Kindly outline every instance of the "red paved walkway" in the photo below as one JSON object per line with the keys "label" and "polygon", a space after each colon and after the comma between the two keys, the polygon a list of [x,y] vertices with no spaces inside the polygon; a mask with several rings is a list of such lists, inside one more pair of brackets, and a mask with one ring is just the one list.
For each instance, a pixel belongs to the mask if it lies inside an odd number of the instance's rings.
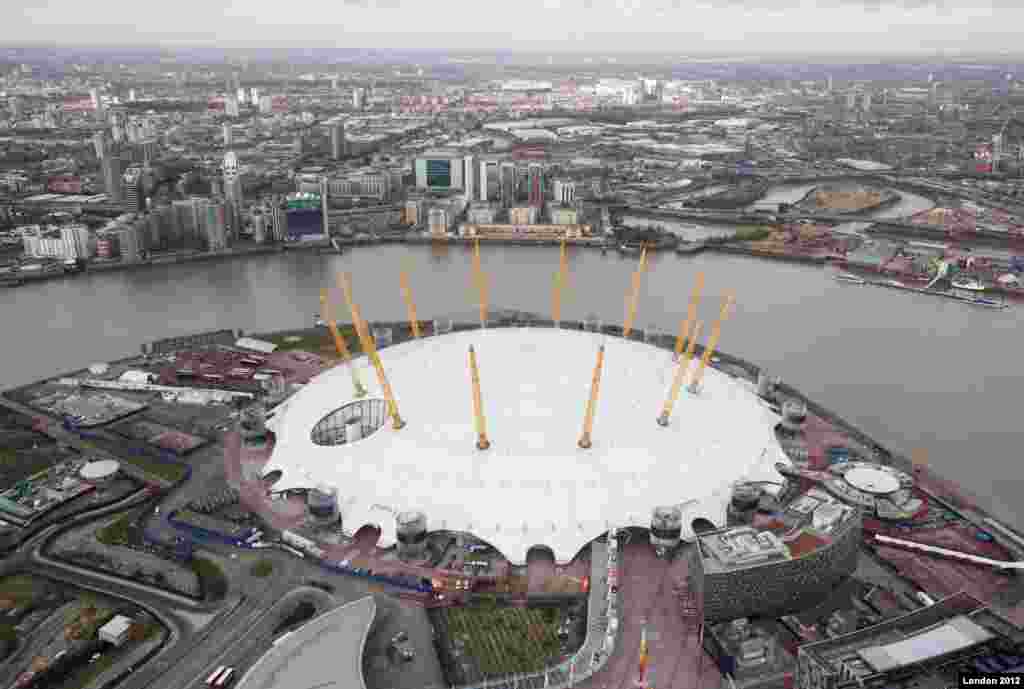
{"label": "red paved walkway", "polygon": [[637,677],[642,620],[648,620],[649,667],[653,668],[653,685],[660,689],[719,689],[721,677],[709,657],[703,657],[703,677],[698,680],[697,665],[702,654],[697,651],[697,630],[689,630],[684,624],[673,589],[676,581],[685,581],[689,552],[670,563],[657,559],[649,543],[627,544],[623,550],[619,592],[621,629],[615,652],[601,671],[578,686],[587,689],[632,689]]}

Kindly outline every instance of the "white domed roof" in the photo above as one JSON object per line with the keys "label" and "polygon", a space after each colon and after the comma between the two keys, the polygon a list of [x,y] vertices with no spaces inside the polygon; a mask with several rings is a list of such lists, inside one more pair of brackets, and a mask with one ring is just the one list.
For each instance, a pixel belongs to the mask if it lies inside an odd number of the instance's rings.
{"label": "white domed roof", "polygon": [[[424,511],[429,528],[470,531],[500,549],[510,560],[522,562],[532,545],[550,546],[559,561],[566,561],[611,526],[648,526],[655,506],[680,506],[684,537],[692,536],[690,524],[698,516],[722,524],[735,480],[778,480],[775,462],[788,462],[773,434],[779,417],[758,402],[752,386],[709,368],[699,397],[682,391],[668,428],[655,423],[676,372],[670,351],[642,343],[588,332],[551,329],[501,328],[460,332],[401,343],[379,351],[406,427],[394,431],[390,422],[353,444],[317,445],[310,435],[321,419],[354,400],[350,374],[343,365],[320,374],[292,398],[273,421],[278,443],[265,471],[283,471],[275,490],[313,487],[321,483],[337,486],[345,525],[352,531],[367,523],[382,527],[381,546],[395,543],[397,514]],[[476,349],[490,450],[478,451],[476,445],[468,356],[469,345]],[[590,450],[578,448],[598,347],[607,346]],[[372,368],[361,358],[356,367],[372,398],[382,395]]]}

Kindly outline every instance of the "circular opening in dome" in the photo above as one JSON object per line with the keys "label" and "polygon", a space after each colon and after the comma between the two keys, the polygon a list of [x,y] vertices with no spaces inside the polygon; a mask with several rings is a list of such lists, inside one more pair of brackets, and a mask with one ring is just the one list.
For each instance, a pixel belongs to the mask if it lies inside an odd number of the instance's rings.
{"label": "circular opening in dome", "polygon": [[692,520],[691,527],[694,533],[698,535],[712,531],[716,529],[715,525],[709,520],[703,517],[699,517]]}
{"label": "circular opening in dome", "polygon": [[311,439],[314,444],[322,446],[334,446],[347,444],[366,437],[380,429],[388,419],[388,405],[384,399],[365,399],[352,402],[332,411],[319,420],[311,432]]}

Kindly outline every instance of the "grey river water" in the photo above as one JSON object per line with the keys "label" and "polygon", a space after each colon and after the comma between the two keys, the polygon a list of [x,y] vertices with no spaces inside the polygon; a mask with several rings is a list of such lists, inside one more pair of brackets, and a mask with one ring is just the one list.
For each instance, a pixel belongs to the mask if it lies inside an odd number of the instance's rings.
{"label": "grey river water", "polygon": [[[720,348],[763,366],[854,423],[896,452],[927,448],[932,466],[990,504],[997,515],[1016,525],[1024,524],[1021,415],[1024,369],[1018,360],[1024,350],[1021,310],[990,311],[922,295],[837,283],[820,267],[708,254],[690,257],[652,255],[637,318],[637,327],[676,331],[697,272],[707,274],[701,318],[713,319],[725,290],[736,292],[737,306],[723,330]],[[309,326],[318,307],[318,292],[339,270],[352,272],[356,296],[367,319],[404,319],[398,276],[401,265],[408,265],[420,318],[473,310],[475,302],[470,289],[471,251],[462,247],[437,248],[396,246],[362,248],[340,256],[304,252],[96,274],[33,284],[0,292],[4,355],[0,362],[0,387],[9,387],[138,352],[140,343],[168,336],[227,327],[257,332]],[[557,249],[483,246],[481,263],[491,277],[490,304],[549,314]],[[580,319],[590,313],[621,324],[634,261],[589,250],[570,250],[571,290],[564,300],[563,318]],[[660,400],[651,400],[653,433],[653,419]],[[412,381],[394,381],[397,390]]]}

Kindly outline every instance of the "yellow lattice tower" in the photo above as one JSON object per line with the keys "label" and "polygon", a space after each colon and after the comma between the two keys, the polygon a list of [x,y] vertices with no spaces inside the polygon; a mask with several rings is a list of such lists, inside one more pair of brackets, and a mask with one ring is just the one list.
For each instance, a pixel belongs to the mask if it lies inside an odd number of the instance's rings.
{"label": "yellow lattice tower", "polygon": [[636,270],[632,275],[632,281],[631,290],[627,300],[627,307],[626,316],[623,328],[623,337],[629,337],[632,330],[638,305],[642,276],[641,270]]}
{"label": "yellow lattice tower", "polygon": [[591,391],[586,408],[583,432],[578,444],[581,449],[589,449],[592,445],[591,437],[594,415],[599,392],[600,380],[604,358],[605,346],[602,344],[598,351],[597,360],[592,379],[592,384]]}
{"label": "yellow lattice tower", "polygon": [[417,339],[421,337],[421,332],[411,288],[409,283],[407,270],[400,273],[400,284],[404,299],[406,303],[408,315],[413,337]]}
{"label": "yellow lattice tower", "polygon": [[685,320],[680,322],[680,326],[674,350],[675,357],[678,359],[683,351],[685,341],[690,338],[690,331],[696,319],[699,302],[704,283],[704,274],[701,272],[697,274],[695,283],[688,308],[687,316]]}
{"label": "yellow lattice tower", "polygon": [[699,339],[702,324],[699,320],[695,325],[687,347],[686,356],[680,359],[670,392],[666,400],[661,413],[657,420],[658,424],[664,427],[668,426],[672,411],[684,383],[687,371],[694,354],[697,340]]}
{"label": "yellow lattice tower", "polygon": [[343,292],[362,346],[365,353],[375,368],[379,383],[389,407],[389,412],[392,417],[394,430],[400,430],[405,424],[400,415],[397,404],[378,354],[372,337],[366,324],[362,319],[358,306],[353,302],[351,283],[351,277],[347,274],[340,274],[337,279]]}
{"label": "yellow lattice tower", "polygon": [[559,269],[555,277],[555,281],[553,293],[552,314],[552,319],[557,327],[560,323],[561,313],[562,295],[567,279],[568,268],[566,240],[563,238],[561,242]]}
{"label": "yellow lattice tower", "polygon": [[729,292],[725,297],[720,313],[719,318],[714,324],[712,332],[689,389],[694,393],[699,392],[704,372],[710,361],[717,346],[721,333],[721,326],[728,317],[732,306],[734,302],[734,296]]}
{"label": "yellow lattice tower", "polygon": [[350,351],[344,338],[339,331],[330,309],[328,297],[328,291],[325,287],[321,292],[321,318],[327,325],[332,336],[338,355],[342,359],[342,364],[348,366],[353,384],[355,398],[366,396],[367,392],[360,380]]}
{"label": "yellow lattice tower", "polygon": [[474,413],[478,440],[476,445],[479,450],[487,450],[490,446],[490,442],[487,437],[486,431],[485,418],[483,412],[479,373],[474,347],[469,346],[469,361],[471,377],[473,401]]}

